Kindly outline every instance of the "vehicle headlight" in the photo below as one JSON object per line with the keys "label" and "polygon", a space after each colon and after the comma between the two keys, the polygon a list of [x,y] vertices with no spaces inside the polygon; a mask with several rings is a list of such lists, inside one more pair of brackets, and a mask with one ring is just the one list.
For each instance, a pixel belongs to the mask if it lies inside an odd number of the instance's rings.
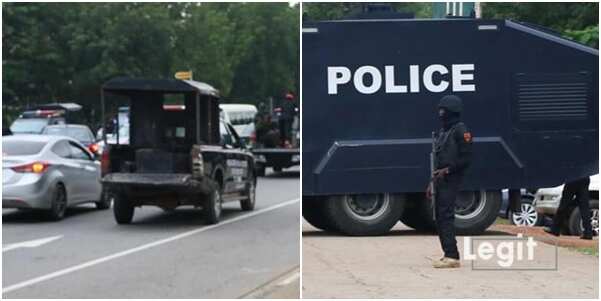
{"label": "vehicle headlight", "polygon": [[292,162],[299,162],[300,160],[300,155],[293,155],[291,159]]}

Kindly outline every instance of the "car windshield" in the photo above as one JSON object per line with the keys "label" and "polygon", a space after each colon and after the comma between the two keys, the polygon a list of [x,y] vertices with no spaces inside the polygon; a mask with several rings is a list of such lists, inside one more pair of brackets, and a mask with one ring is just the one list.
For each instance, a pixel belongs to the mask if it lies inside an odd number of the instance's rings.
{"label": "car windshield", "polygon": [[7,141],[3,140],[2,144],[3,150],[3,156],[21,156],[34,155],[39,153],[46,144],[46,142],[34,141],[25,141],[13,140]]}
{"label": "car windshield", "polygon": [[76,127],[49,127],[44,130],[44,134],[49,135],[58,135],[67,136],[72,138],[80,142],[85,143],[89,143],[93,142],[91,136],[89,132],[86,128]]}
{"label": "car windshield", "polygon": [[48,119],[34,118],[29,118],[25,119],[16,119],[10,127],[11,132],[15,134],[24,133],[30,133],[37,134],[41,133],[44,128],[48,123]]}

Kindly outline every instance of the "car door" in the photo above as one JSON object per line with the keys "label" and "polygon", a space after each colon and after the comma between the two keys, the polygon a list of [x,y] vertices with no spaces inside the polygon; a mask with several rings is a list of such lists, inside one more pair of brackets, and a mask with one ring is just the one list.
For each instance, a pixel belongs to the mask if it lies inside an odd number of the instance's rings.
{"label": "car door", "polygon": [[249,164],[244,146],[242,142],[231,124],[223,124],[230,138],[231,146],[228,150],[227,155],[227,164],[231,177],[231,192],[243,192],[246,188]]}
{"label": "car door", "polygon": [[71,159],[71,149],[67,139],[64,140],[59,140],[52,146],[51,151],[60,158],[59,161],[58,167],[63,175],[62,181],[65,186],[69,203],[76,202],[82,198],[80,186],[82,185],[79,179],[79,164]]}
{"label": "car door", "polygon": [[93,156],[81,145],[73,141],[69,141],[69,145],[71,152],[71,159],[77,164],[78,168],[77,172],[79,176],[78,181],[81,196],[80,199],[81,202],[90,201],[99,201],[101,193],[100,174],[100,167],[97,161],[95,163]]}

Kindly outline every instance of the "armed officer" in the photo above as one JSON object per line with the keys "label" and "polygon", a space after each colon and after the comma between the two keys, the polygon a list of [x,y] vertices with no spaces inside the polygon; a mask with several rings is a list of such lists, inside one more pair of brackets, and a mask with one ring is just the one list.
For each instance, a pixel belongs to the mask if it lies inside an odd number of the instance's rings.
{"label": "armed officer", "polygon": [[583,232],[580,239],[591,240],[593,236],[590,213],[590,206],[589,202],[590,198],[589,191],[590,178],[586,177],[566,183],[563,189],[558,209],[553,219],[553,223],[551,227],[545,227],[544,231],[553,235],[558,236],[560,235],[560,231],[561,225],[568,217],[572,203],[575,201],[578,205],[582,220]]}
{"label": "armed officer", "polygon": [[427,191],[428,198],[432,199],[432,185],[435,189],[433,204],[435,211],[435,218],[440,242],[445,256],[433,262],[434,268],[456,268],[460,266],[454,222],[455,210],[455,203],[464,174],[471,161],[471,151],[472,137],[465,124],[461,122],[462,100],[456,95],[446,95],[440,101],[438,107],[439,118],[442,125],[435,142],[435,163],[433,177]]}

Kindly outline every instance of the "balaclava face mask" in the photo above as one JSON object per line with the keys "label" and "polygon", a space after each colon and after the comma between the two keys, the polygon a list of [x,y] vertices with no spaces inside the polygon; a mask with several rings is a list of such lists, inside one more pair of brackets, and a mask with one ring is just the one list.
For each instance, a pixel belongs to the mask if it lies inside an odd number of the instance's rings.
{"label": "balaclava face mask", "polygon": [[439,119],[441,122],[442,127],[446,130],[447,130],[455,124],[460,121],[460,114],[458,113],[449,111],[445,108],[440,108],[439,111]]}

